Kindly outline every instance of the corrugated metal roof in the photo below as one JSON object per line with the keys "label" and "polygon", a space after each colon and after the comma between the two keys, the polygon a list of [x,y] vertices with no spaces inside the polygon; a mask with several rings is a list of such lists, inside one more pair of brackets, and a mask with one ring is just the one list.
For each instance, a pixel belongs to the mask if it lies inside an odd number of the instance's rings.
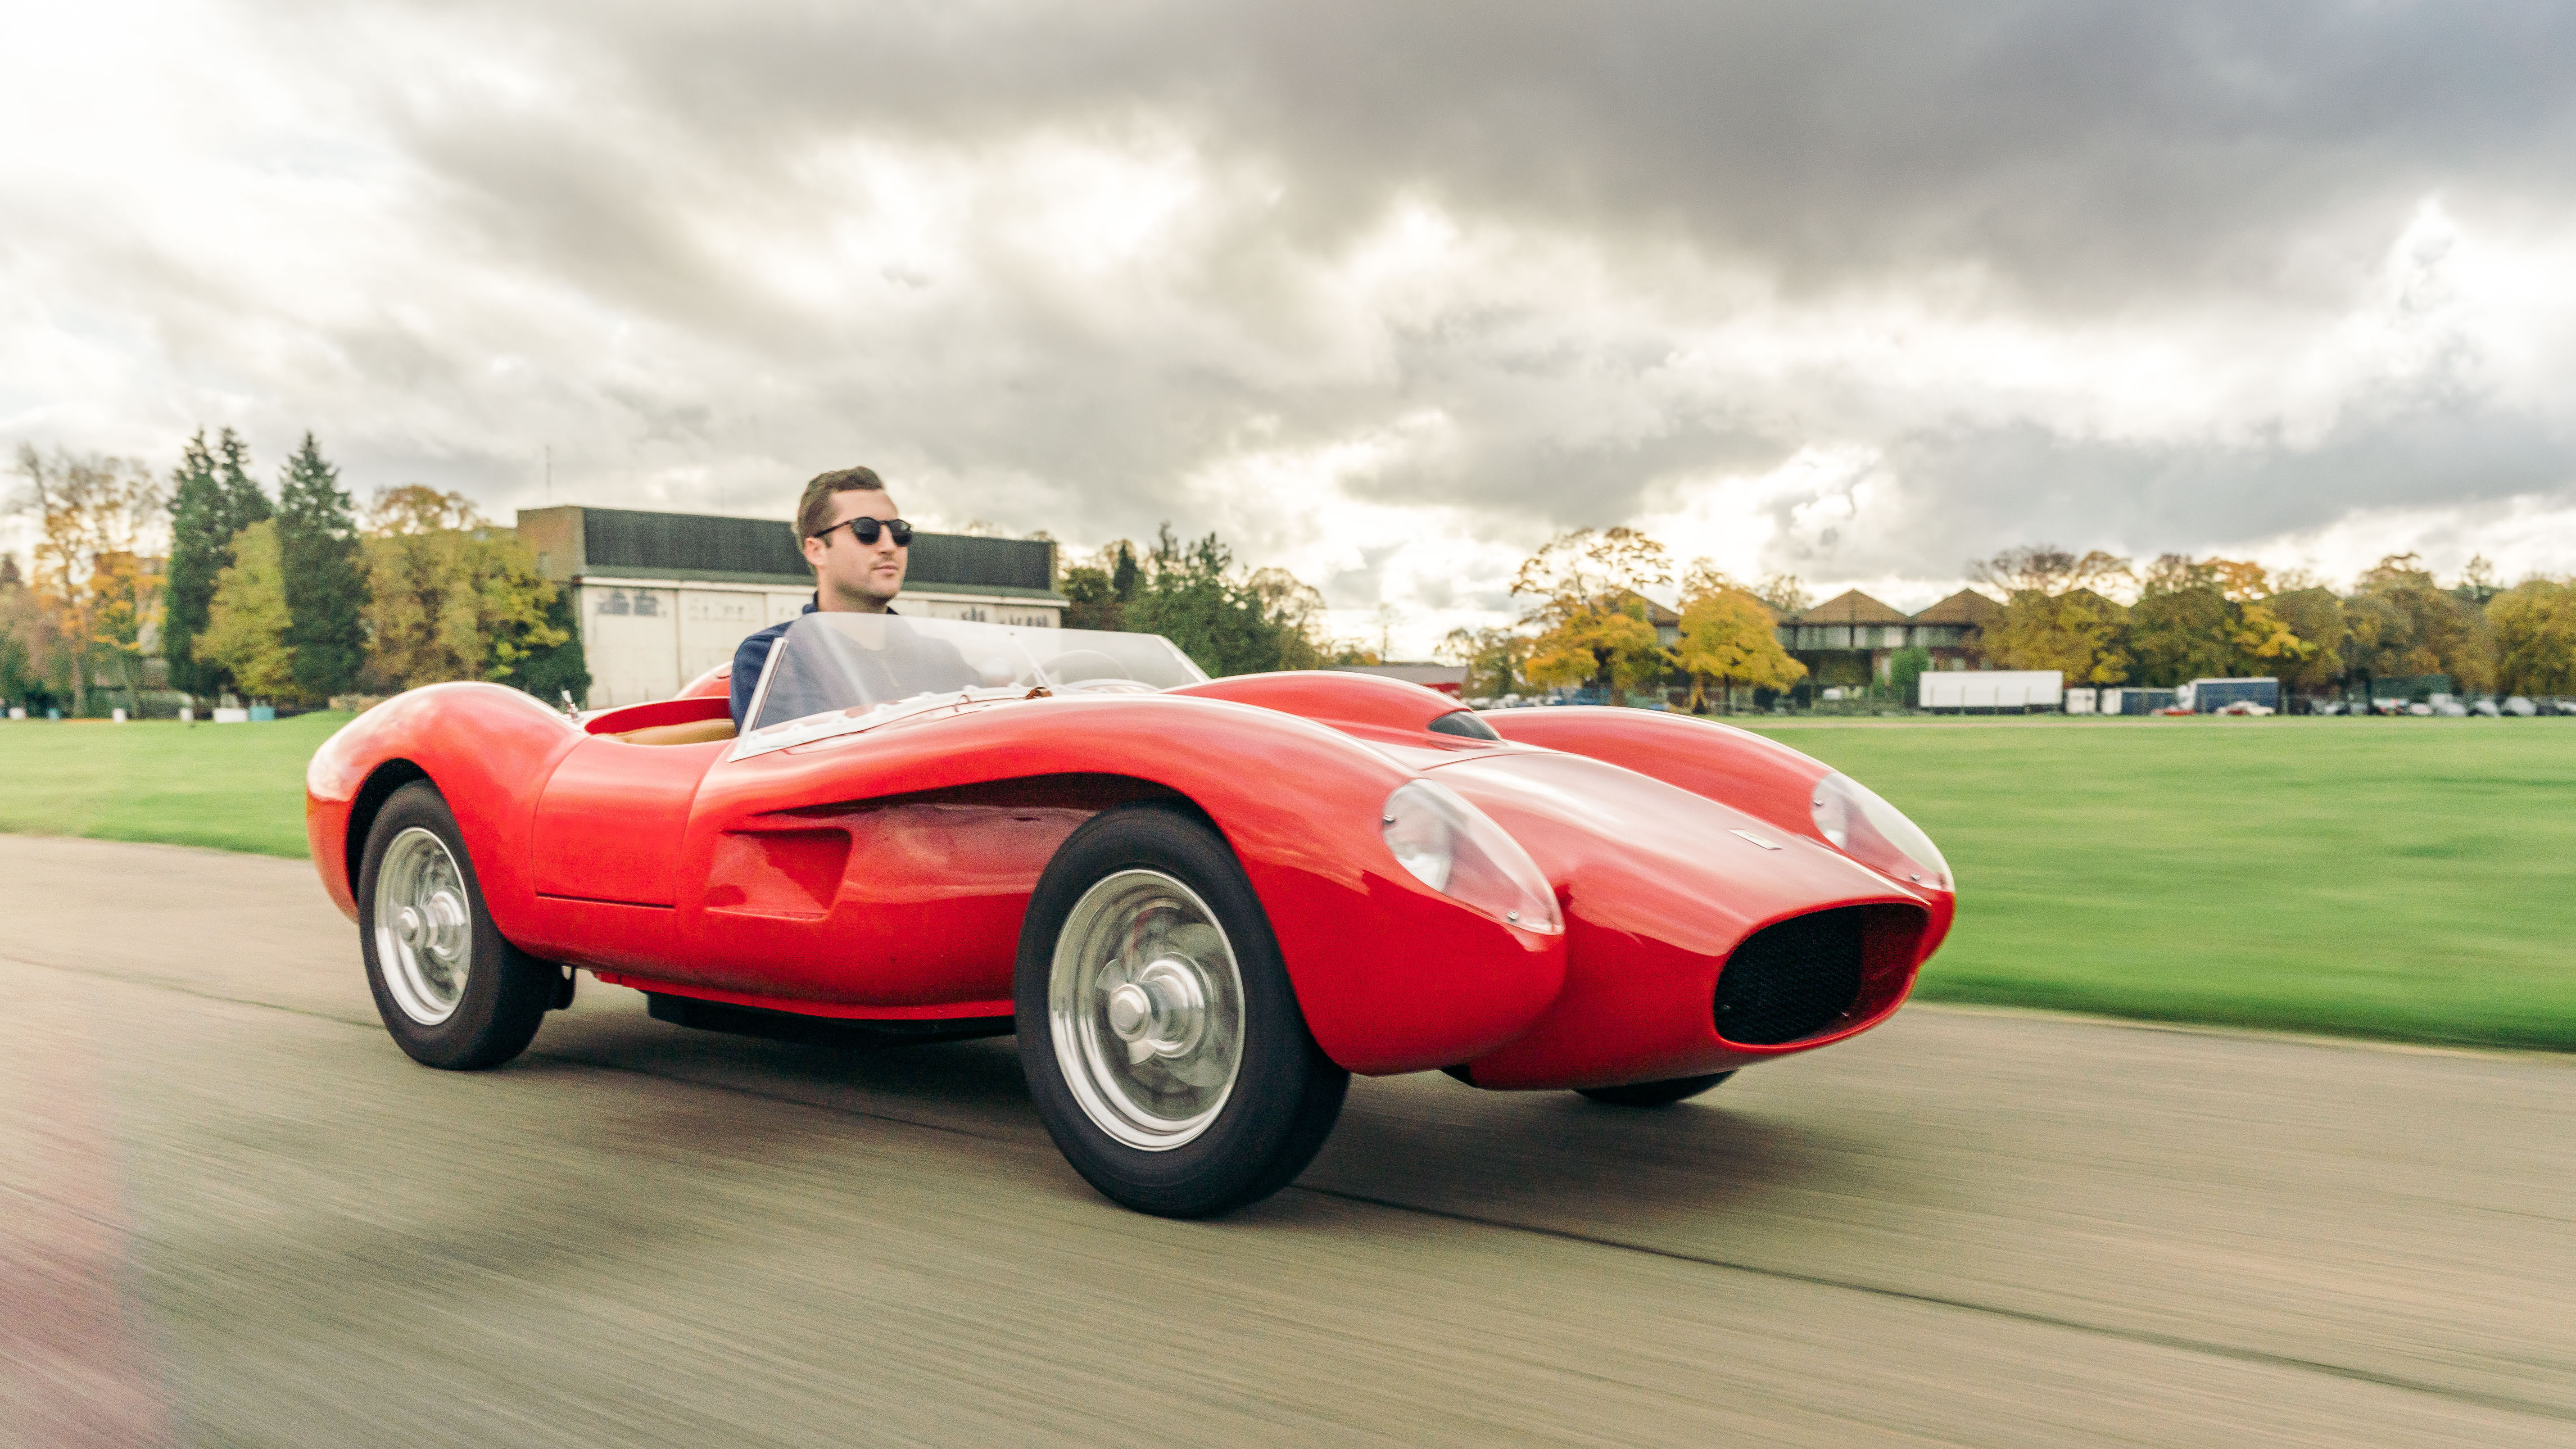
{"label": "corrugated metal roof", "polygon": [[[812,582],[791,523],[782,521],[585,507],[582,511],[583,553],[587,568],[631,574],[710,577],[744,581]],[[907,585],[914,588],[998,588],[1053,593],[1053,546],[1045,541],[916,532],[910,551]]]}

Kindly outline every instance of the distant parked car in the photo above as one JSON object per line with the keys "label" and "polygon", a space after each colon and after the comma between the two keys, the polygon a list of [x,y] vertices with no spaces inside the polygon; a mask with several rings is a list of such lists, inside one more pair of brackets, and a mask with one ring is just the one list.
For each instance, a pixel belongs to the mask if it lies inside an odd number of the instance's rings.
{"label": "distant parked car", "polygon": [[2240,716],[2269,716],[2277,713],[2274,709],[2251,700],[2238,700],[2217,708],[2213,713],[2221,715]]}

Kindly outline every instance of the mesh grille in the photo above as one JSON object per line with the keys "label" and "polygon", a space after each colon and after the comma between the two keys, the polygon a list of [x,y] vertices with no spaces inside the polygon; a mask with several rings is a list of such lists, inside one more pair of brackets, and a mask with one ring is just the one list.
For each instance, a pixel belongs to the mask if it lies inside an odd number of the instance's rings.
{"label": "mesh grille", "polygon": [[1714,1022],[1719,1037],[1738,1043],[1766,1045],[1796,1041],[1824,1030],[1854,1006],[1862,986],[1864,916],[1859,908],[1844,908],[1793,918],[1757,932],[1735,948],[1720,976],[1714,998]]}

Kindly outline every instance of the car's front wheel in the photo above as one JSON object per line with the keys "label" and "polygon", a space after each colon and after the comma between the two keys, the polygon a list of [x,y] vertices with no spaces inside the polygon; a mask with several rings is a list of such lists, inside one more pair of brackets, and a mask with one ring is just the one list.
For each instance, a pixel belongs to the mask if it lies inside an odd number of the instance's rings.
{"label": "car's front wheel", "polygon": [[523,1052],[564,987],[561,969],[520,952],[500,935],[485,906],[473,864],[449,807],[434,786],[422,779],[404,786],[389,797],[371,826],[362,859],[358,892],[364,961],[379,1015],[402,1050],[426,1065],[468,1071],[501,1065]]}
{"label": "car's front wheel", "polygon": [[1318,1152],[1340,1111],[1349,1074],[1324,1055],[1308,1031],[1261,906],[1224,839],[1203,823],[1166,807],[1140,806],[1104,812],[1067,838],[1035,889],[1021,935],[1015,987],[1016,1027],[1024,1068],[1041,1118],[1068,1161],[1105,1196],[1140,1211],[1174,1217],[1208,1217],[1258,1201],[1289,1183]]}

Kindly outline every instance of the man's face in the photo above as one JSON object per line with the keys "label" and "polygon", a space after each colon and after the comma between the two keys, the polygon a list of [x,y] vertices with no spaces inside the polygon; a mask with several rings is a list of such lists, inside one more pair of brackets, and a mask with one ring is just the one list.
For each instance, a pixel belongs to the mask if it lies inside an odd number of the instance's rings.
{"label": "man's face", "polygon": [[894,542],[891,530],[881,529],[874,544],[861,544],[851,528],[842,525],[863,515],[886,521],[899,516],[888,493],[878,490],[850,490],[832,494],[831,530],[802,540],[803,554],[817,571],[819,607],[827,611],[882,612],[901,590],[908,565],[907,550]]}

